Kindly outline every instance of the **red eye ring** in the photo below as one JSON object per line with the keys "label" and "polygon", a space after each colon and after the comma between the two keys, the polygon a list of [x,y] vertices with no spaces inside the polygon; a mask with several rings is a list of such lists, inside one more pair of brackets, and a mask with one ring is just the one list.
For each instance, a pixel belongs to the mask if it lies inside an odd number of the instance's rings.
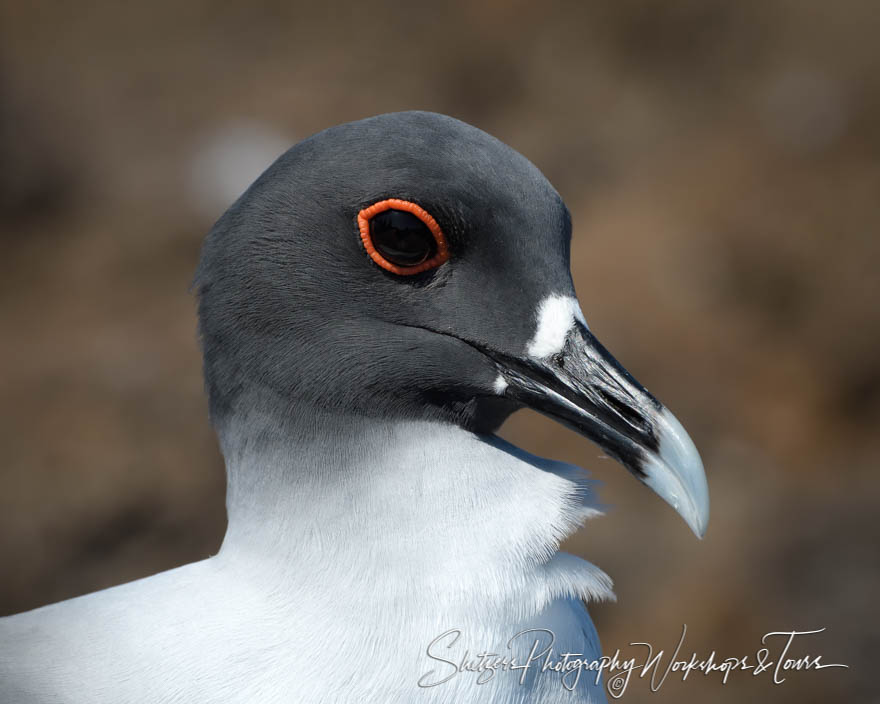
{"label": "red eye ring", "polygon": [[[436,267],[440,265],[449,259],[449,252],[445,237],[438,223],[429,213],[418,205],[409,201],[395,198],[380,201],[360,211],[357,218],[361,239],[366,250],[373,261],[381,267],[386,270],[399,275],[414,275]],[[370,219],[378,214],[391,209],[405,211],[415,216],[422,221],[434,237],[437,247],[436,254],[431,258],[417,265],[406,267],[397,265],[387,260],[377,251],[372,242],[370,231]]]}

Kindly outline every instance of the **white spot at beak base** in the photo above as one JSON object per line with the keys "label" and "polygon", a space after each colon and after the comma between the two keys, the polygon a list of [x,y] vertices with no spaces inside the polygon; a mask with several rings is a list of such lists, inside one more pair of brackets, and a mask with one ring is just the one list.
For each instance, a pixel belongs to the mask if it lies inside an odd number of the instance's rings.
{"label": "white spot at beak base", "polygon": [[545,358],[558,353],[562,351],[566,337],[577,320],[586,326],[585,320],[577,299],[571,296],[552,295],[543,299],[539,305],[536,313],[537,325],[536,332],[527,345],[526,350],[527,354],[535,358]]}

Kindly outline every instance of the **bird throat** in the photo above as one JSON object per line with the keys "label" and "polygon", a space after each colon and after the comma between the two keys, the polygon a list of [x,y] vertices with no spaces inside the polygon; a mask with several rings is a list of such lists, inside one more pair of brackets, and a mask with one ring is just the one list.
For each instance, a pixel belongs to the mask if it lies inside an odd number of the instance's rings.
{"label": "bird throat", "polygon": [[558,552],[559,542],[598,512],[591,484],[580,468],[532,456],[494,436],[476,434],[449,423],[422,421],[385,421],[306,409],[282,422],[272,414],[253,412],[232,418],[218,428],[228,473],[227,505],[229,525],[219,558],[244,562],[282,590],[284,584],[301,596],[320,587],[303,576],[318,574],[359,595],[414,590],[422,597],[455,610],[461,602],[479,598],[497,606],[537,613],[555,598],[606,598],[610,593],[610,579],[591,564]]}

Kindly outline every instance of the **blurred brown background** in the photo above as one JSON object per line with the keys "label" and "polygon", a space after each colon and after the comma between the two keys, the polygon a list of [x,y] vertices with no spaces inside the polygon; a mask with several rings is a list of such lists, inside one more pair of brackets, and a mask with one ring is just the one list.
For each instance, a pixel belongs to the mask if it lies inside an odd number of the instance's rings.
{"label": "blurred brown background", "polygon": [[625,698],[632,701],[880,702],[872,671],[880,656],[878,527],[880,386],[880,9],[875,2],[799,0],[645,0],[575,3],[489,2],[383,4],[235,2],[57,3],[2,1],[0,38],[0,613],[11,613],[147,575],[216,552],[224,530],[224,477],[202,394],[193,300],[187,291],[203,235],[227,205],[287,145],[327,126],[381,112],[417,108],[447,112],[491,132],[535,161],[566,198],[576,221],[572,268],[583,308],[597,335],[687,426],[704,456],[713,512],[706,540],[698,543],[671,510],[583,439],[533,414],[516,416],[503,433],[529,450],[584,465],[605,482],[601,496],[613,509],[580,533],[570,546],[615,577],[619,602],[592,609],[606,652],[644,639],[670,651],[687,623],[686,652],[748,655],[768,630],[828,628],[798,649],[852,667],[796,674],[780,686],[741,673],[722,688],[717,676],[667,682],[657,695],[635,681]]}

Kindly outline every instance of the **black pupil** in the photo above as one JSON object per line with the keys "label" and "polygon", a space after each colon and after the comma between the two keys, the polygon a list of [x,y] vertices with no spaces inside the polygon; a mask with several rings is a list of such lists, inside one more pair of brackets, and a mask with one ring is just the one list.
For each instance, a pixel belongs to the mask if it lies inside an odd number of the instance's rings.
{"label": "black pupil", "polygon": [[405,211],[390,209],[373,216],[370,221],[370,233],[373,245],[384,258],[398,266],[411,267],[425,262],[436,254],[437,244],[432,234],[424,222],[414,215]]}

